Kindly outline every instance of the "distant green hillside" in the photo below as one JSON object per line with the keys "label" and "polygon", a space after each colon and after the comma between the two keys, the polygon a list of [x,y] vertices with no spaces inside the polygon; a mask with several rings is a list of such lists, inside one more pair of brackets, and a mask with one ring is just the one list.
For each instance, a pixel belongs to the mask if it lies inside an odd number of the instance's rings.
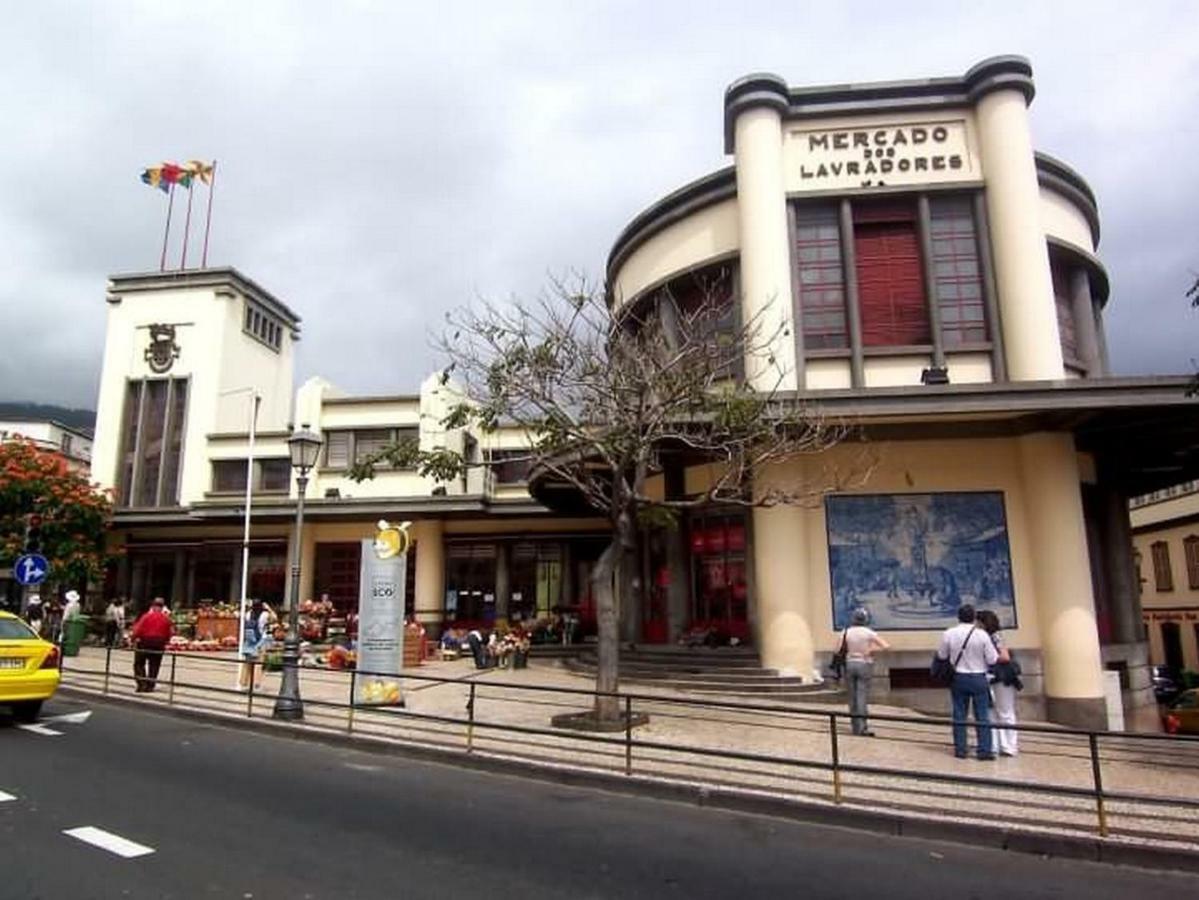
{"label": "distant green hillside", "polygon": [[18,401],[0,401],[0,420],[34,420],[51,419],[72,427],[92,432],[95,424],[95,414],[93,410],[69,408],[52,405]]}

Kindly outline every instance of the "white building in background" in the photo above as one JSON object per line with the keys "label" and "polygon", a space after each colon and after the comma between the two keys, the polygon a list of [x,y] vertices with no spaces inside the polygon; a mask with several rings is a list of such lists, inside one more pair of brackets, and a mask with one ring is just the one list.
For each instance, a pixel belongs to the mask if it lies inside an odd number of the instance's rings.
{"label": "white building in background", "polygon": [[69,466],[76,471],[90,470],[93,437],[91,432],[85,429],[69,426],[52,419],[25,419],[21,420],[0,420],[0,441],[22,438],[33,441],[35,445],[41,449],[61,454],[67,461]]}

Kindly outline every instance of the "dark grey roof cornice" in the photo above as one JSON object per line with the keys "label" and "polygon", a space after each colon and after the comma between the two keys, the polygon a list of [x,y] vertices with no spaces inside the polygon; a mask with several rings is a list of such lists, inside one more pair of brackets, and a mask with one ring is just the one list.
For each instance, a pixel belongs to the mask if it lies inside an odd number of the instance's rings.
{"label": "dark grey roof cornice", "polygon": [[1106,306],[1110,293],[1110,281],[1106,270],[1101,261],[1093,254],[1071,243],[1059,239],[1051,235],[1047,235],[1047,242],[1051,250],[1063,255],[1074,264],[1080,266],[1087,272],[1091,286],[1092,297],[1099,302],[1101,306]]}
{"label": "dark grey roof cornice", "polygon": [[981,97],[995,90],[1017,89],[1030,103],[1035,93],[1031,63],[1023,56],[1005,55],[988,58],[975,65],[960,77],[956,77],[790,88],[780,76],[763,73],[747,76],[732,83],[726,91],[724,114],[725,153],[732,153],[734,148],[733,124],[740,113],[755,106],[769,106],[780,110],[785,119],[802,119],[873,112],[913,111],[972,105]]}
{"label": "dark grey roof cornice", "polygon": [[1038,182],[1042,186],[1059,194],[1072,202],[1086,217],[1092,236],[1093,245],[1098,246],[1100,235],[1100,224],[1096,198],[1090,186],[1078,172],[1063,162],[1045,153],[1037,151],[1035,155],[1035,160]]}
{"label": "dark grey roof cornice", "polygon": [[736,196],[736,175],[734,167],[729,166],[690,182],[659,200],[638,214],[619,234],[609,254],[607,265],[609,280],[633,251],[655,234],[672,224],[683,219],[708,206]]}
{"label": "dark grey roof cornice", "polygon": [[[305,500],[305,521],[374,521],[380,519],[432,519],[510,516],[538,516],[550,513],[546,507],[530,499],[496,500],[476,495],[457,495],[444,497],[318,498]],[[185,507],[152,509],[119,508],[114,511],[113,525],[118,528],[145,525],[177,525],[224,524],[242,522],[245,504],[232,500],[208,500]],[[255,499],[251,518],[256,522],[290,522],[295,516],[295,500],[281,499]]]}
{"label": "dark grey roof cornice", "polygon": [[108,302],[118,303],[122,295],[139,292],[191,287],[214,288],[231,288],[257,302],[282,319],[297,334],[301,320],[299,315],[255,282],[231,267],[175,271],[116,274],[109,277]]}

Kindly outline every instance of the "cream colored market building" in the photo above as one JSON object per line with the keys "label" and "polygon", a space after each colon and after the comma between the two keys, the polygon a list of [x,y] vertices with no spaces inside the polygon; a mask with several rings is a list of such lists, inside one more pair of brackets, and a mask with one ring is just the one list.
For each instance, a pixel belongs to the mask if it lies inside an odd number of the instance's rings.
{"label": "cream colored market building", "polygon": [[[611,248],[607,273],[614,313],[717,294],[733,322],[752,316],[779,327],[774,356],[784,364],[785,391],[861,428],[876,463],[864,482],[814,508],[704,511],[673,532],[647,535],[643,602],[624,611],[627,639],[670,642],[697,625],[750,641],[767,667],[813,679],[836,644],[849,605],[868,603],[895,649],[880,666],[881,683],[895,690],[922,686],[930,653],[956,602],[1001,603],[1026,674],[1026,701],[1055,721],[1104,724],[1104,670],[1119,670],[1128,706],[1148,702],[1147,650],[1132,560],[1127,498],[1162,486],[1166,466],[1194,467],[1195,432],[1182,378],[1113,378],[1103,329],[1110,281],[1098,256],[1099,218],[1094,193],[1072,168],[1034,149],[1028,111],[1035,89],[1027,60],[1004,57],[984,61],[961,77],[795,89],[773,75],[753,75],[733,83],[725,94],[722,140],[731,165],[679,188],[632,219]],[[412,614],[427,625],[547,616],[558,606],[588,610],[588,574],[604,543],[604,524],[561,501],[563,492],[504,459],[522,437],[444,431],[439,419],[455,396],[431,377],[410,395],[354,398],[315,378],[293,391],[293,358],[300,318],[282,302],[233,269],[113,276],[92,475],[118,492],[114,539],[128,551],[106,588],[142,601],[160,592],[178,604],[235,597],[240,575],[240,519],[252,395],[260,396],[251,581],[254,593],[285,597],[295,491],[284,443],[291,427],[307,423],[326,443],[307,495],[300,594],[353,602],[357,545],[379,518],[413,521]],[[496,464],[454,483],[436,484],[409,471],[387,471],[360,485],[346,478],[347,464],[379,443],[403,434]],[[706,471],[691,459],[666,456],[653,489],[674,495],[696,490]],[[854,468],[852,446],[762,477],[795,478]],[[756,357],[745,360],[745,377],[764,388],[770,376]]]}

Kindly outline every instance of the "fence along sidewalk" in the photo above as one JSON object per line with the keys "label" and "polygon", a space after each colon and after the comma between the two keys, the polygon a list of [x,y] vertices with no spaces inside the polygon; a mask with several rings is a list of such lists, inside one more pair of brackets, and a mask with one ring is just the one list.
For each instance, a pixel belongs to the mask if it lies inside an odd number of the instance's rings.
{"label": "fence along sidewalk", "polygon": [[[566,731],[548,726],[552,713],[590,708],[596,692],[571,684],[576,678],[548,666],[516,672],[472,669],[467,677],[404,672],[405,709],[356,707],[349,703],[355,681],[373,674],[304,668],[301,672],[307,727],[361,735],[451,752],[505,757],[529,762],[703,784],[787,798],[1022,829],[1042,829],[1199,850],[1199,739],[1152,734],[1093,732],[1042,725],[1020,725],[1022,756],[997,763],[954,760],[949,752],[949,719],[871,712],[879,739],[850,738],[848,713],[835,709],[688,697],[676,693],[619,692],[625,710],[650,714],[650,725],[613,736]],[[64,670],[65,687],[241,717],[270,719],[278,678],[270,675],[262,691],[236,690],[237,659],[209,654],[166,653],[157,694],[132,694],[131,652],[87,649]],[[525,682],[532,677],[569,684]]]}

